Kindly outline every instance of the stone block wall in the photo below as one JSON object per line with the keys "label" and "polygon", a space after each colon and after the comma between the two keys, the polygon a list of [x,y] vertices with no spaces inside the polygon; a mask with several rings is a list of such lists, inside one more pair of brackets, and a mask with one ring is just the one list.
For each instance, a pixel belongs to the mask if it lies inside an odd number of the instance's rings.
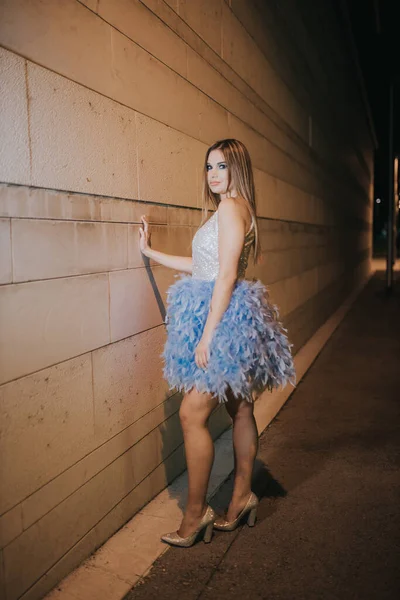
{"label": "stone block wall", "polygon": [[[225,0],[3,0],[0,7],[0,470],[0,592],[7,600],[40,598],[185,468],[178,412],[180,397],[163,382],[160,354],[163,346],[166,292],[176,273],[155,264],[146,267],[138,249],[139,216],[145,212],[151,221],[153,247],[174,254],[190,255],[191,240],[200,220],[201,171],[205,151],[217,138],[236,137],[247,145],[254,164],[264,262],[247,273],[268,283],[272,298],[278,304],[297,351],[357,285],[369,275],[371,250],[373,140],[341,17],[331,2],[293,1]],[[230,424],[222,407],[212,416],[211,427],[215,438]]]}

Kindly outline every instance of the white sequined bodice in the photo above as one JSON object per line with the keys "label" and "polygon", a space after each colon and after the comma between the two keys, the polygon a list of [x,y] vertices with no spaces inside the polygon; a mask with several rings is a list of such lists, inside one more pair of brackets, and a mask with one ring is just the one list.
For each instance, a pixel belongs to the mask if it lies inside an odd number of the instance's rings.
{"label": "white sequined bodice", "polygon": [[[207,280],[214,280],[218,277],[219,267],[218,238],[218,209],[214,213],[200,229],[198,229],[192,241],[192,258],[193,262],[192,275],[193,278]],[[238,264],[238,279],[243,278],[247,267],[249,255],[254,235],[254,227],[246,235],[241,255]]]}

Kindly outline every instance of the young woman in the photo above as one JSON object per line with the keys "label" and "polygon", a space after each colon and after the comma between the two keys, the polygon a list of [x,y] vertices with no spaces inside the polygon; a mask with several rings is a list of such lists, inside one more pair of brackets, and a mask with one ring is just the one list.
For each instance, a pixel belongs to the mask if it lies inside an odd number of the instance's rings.
{"label": "young woman", "polygon": [[[244,278],[250,252],[253,248],[255,263],[260,254],[253,175],[250,157],[244,144],[234,138],[215,142],[207,151],[204,165],[203,220],[192,241],[192,257],[171,256],[150,248],[148,222],[143,215],[140,231],[140,248],[143,254],[165,266],[184,272],[169,289],[166,321],[168,334],[163,356],[165,361],[164,374],[171,387],[184,392],[179,414],[183,431],[188,474],[188,498],[184,516],[178,531],[162,536],[162,540],[170,544],[187,547],[192,545],[200,532],[204,530],[204,541],[210,541],[213,527],[224,530],[233,530],[244,516],[248,514],[248,525],[254,525],[258,499],[251,490],[251,478],[258,447],[258,437],[252,404],[261,392],[294,381],[295,375],[289,342],[278,319],[277,309],[270,304],[265,286],[259,281]],[[207,426],[208,418],[219,402],[223,402],[233,422],[233,439],[235,466],[233,495],[225,518],[218,518],[211,507],[205,503],[207,489],[214,456],[214,445]],[[207,221],[210,205],[216,210]]]}

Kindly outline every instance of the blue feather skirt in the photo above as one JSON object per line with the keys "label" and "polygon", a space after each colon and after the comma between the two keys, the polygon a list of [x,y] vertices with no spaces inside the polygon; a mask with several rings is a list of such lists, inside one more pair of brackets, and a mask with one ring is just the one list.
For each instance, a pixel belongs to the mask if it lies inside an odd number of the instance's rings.
{"label": "blue feather skirt", "polygon": [[162,356],[164,360],[164,376],[170,387],[185,393],[195,386],[199,392],[210,392],[221,402],[227,401],[229,388],[235,396],[241,396],[252,403],[265,389],[271,390],[289,383],[295,385],[295,373],[291,351],[291,345],[280,322],[277,308],[270,303],[267,289],[260,280],[237,280],[228,308],[214,331],[210,347],[210,357],[206,370],[199,368],[195,362],[195,349],[201,338],[208,314],[215,281],[197,279],[182,273],[176,282],[169,287],[167,294],[167,311],[166,315],[167,339]]}

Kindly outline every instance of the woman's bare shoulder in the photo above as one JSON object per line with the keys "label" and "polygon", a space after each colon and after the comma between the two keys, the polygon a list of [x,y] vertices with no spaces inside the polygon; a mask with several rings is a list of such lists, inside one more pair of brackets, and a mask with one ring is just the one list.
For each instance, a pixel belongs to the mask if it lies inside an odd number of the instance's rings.
{"label": "woman's bare shoulder", "polygon": [[225,198],[220,201],[218,208],[220,213],[223,213],[223,216],[229,219],[241,219],[244,223],[247,229],[251,222],[251,215],[245,199],[240,197],[230,198]]}

